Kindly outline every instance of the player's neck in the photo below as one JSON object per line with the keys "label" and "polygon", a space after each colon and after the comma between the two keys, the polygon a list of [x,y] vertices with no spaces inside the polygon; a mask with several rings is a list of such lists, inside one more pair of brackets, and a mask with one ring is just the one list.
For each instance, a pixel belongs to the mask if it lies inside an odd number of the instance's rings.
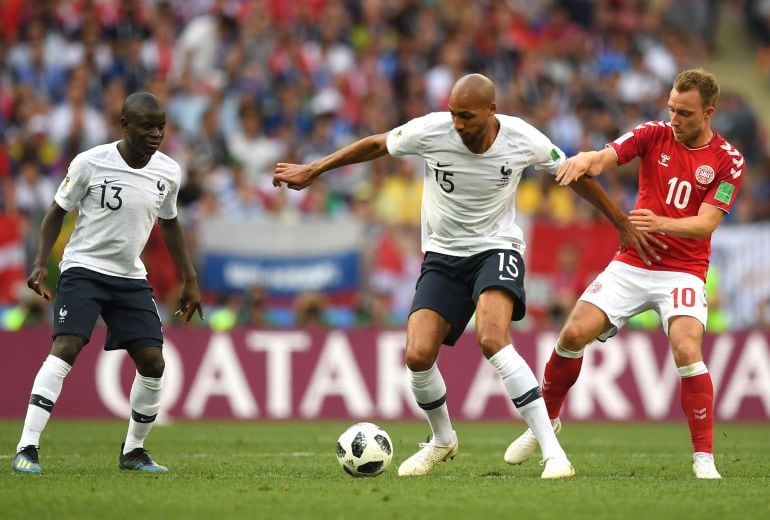
{"label": "player's neck", "polygon": [[152,156],[150,155],[143,155],[138,153],[129,146],[124,139],[118,142],[117,147],[119,153],[129,167],[136,169],[142,168],[148,164]]}
{"label": "player's neck", "polygon": [[476,154],[482,154],[489,150],[495,141],[500,129],[500,124],[499,120],[495,117],[493,117],[493,123],[484,137],[479,143],[478,145],[472,147],[468,147],[470,151]]}
{"label": "player's neck", "polygon": [[698,137],[689,142],[683,143],[686,147],[691,148],[700,148],[708,145],[714,136],[713,132],[710,128],[706,128]]}

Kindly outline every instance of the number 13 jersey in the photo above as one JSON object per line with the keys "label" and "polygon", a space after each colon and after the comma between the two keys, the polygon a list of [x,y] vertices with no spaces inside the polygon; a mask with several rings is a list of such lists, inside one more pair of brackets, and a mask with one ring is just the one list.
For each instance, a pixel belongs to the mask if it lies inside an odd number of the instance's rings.
{"label": "number 13 jersey", "polygon": [[176,202],[181,176],[180,168],[176,162],[161,152],[155,152],[143,168],[136,169],[129,167],[118,151],[116,142],[95,147],[76,156],[70,165],[66,176],[57,190],[55,201],[63,210],[70,211],[76,207],[79,211],[74,230],[64,252],[60,267],[61,272],[73,267],[83,267],[108,275],[129,278],[145,278],[146,270],[139,256],[148,239],[156,218],[173,219],[177,216]]}

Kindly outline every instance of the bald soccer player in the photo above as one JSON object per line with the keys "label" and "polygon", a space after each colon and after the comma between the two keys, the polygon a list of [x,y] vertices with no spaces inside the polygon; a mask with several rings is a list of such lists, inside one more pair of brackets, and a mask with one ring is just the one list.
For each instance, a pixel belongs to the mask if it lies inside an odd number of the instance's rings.
{"label": "bald soccer player", "polygon": [[[372,160],[385,155],[420,155],[425,161],[422,212],[422,249],[425,254],[408,321],[405,356],[410,386],[417,404],[425,412],[433,437],[399,466],[399,476],[425,476],[439,463],[455,457],[459,443],[448,414],[446,385],[436,363],[441,345],[454,345],[475,313],[477,341],[482,353],[497,370],[514,405],[536,435],[544,461],[543,479],[572,477],[576,473],[556,438],[534,373],[513,346],[509,324],[525,316],[524,263],[525,244],[522,231],[515,222],[515,191],[525,168],[532,166],[554,175],[565,159],[563,152],[534,127],[519,118],[496,114],[495,85],[484,75],[472,74],[460,78],[451,89],[447,112],[432,113],[414,119],[386,133],[366,137],[308,165],[279,163],[275,168],[273,184],[301,191],[322,173],[349,164]],[[616,224],[622,244],[630,243],[653,254],[646,234],[634,229],[628,219],[592,179],[584,177],[570,187],[600,209]]]}

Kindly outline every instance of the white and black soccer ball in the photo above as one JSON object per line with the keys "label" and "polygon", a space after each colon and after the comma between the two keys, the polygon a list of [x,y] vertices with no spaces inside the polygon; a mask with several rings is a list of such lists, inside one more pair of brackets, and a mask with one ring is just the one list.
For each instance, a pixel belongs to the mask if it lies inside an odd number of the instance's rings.
{"label": "white and black soccer ball", "polygon": [[342,468],[350,475],[356,477],[371,477],[379,475],[387,469],[392,459],[393,451],[392,441],[386,431],[373,423],[361,422],[351,426],[341,434],[337,442],[336,451],[338,461]]}

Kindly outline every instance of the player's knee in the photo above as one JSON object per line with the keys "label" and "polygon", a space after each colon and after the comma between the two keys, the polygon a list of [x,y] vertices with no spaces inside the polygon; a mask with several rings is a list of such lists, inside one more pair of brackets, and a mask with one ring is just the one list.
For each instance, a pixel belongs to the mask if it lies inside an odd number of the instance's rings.
{"label": "player's knee", "polygon": [[162,377],[165,369],[165,362],[161,354],[150,356],[145,356],[139,359],[136,359],[136,366],[137,370],[142,376],[156,378]]}
{"label": "player's knee", "polygon": [[426,371],[432,367],[435,362],[435,356],[430,355],[426,350],[412,349],[407,349],[405,357],[405,363],[409,370],[416,372]]}
{"label": "player's knee", "polygon": [[485,357],[489,358],[497,353],[501,348],[510,343],[510,339],[506,335],[494,334],[479,330],[477,333],[477,340],[480,348]]}
{"label": "player's knee", "polygon": [[678,345],[673,348],[673,354],[677,366],[685,366],[703,360],[700,344],[696,342],[685,342]]}
{"label": "player's knee", "polygon": [[70,335],[59,335],[54,340],[51,351],[51,354],[61,359],[66,362],[71,366],[73,365],[78,355],[82,349],[85,343],[82,337]]}
{"label": "player's knee", "polygon": [[144,363],[141,367],[137,365],[137,370],[142,376],[149,377],[158,378],[162,377],[165,369],[165,363],[163,359],[161,359],[149,362]]}
{"label": "player's knee", "polygon": [[563,327],[559,336],[559,345],[566,350],[574,351],[578,351],[582,349],[594,338],[588,337],[589,335],[585,328],[574,322],[570,321]]}

